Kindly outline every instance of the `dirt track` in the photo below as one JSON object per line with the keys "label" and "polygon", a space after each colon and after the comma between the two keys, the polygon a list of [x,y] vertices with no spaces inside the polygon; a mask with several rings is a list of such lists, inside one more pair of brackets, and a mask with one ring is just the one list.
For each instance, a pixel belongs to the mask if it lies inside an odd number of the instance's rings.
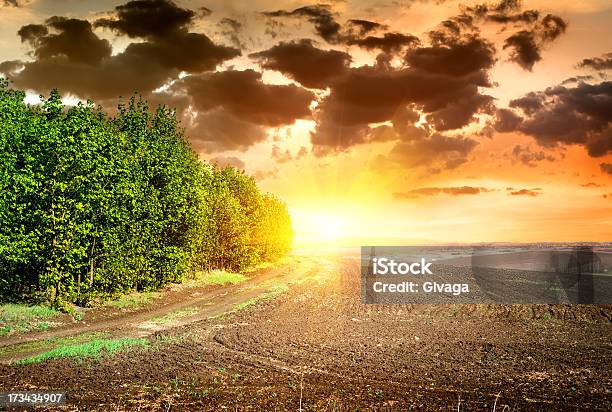
{"label": "dirt track", "polygon": [[[69,410],[298,410],[301,402],[302,410],[494,410],[612,410],[612,348],[611,307],[586,306],[541,306],[361,305],[359,298],[359,264],[355,258],[317,259],[303,257],[288,266],[258,275],[251,284],[211,290],[196,296],[176,295],[175,302],[158,308],[91,323],[88,330],[108,330],[118,336],[153,332],[149,349],[124,353],[97,361],[58,360],[27,366],[0,365],[0,389],[64,389],[69,391]],[[151,315],[200,304],[201,312],[165,331],[138,327]],[[210,318],[265,290],[267,279],[289,284],[290,291],[229,316]],[[75,324],[37,337],[65,336],[82,330]]]}
{"label": "dirt track", "polygon": [[[30,343],[51,339],[68,337],[86,333],[104,332],[114,338],[125,337],[144,337],[164,330],[217,316],[230,311],[237,304],[265,293],[274,282],[290,283],[306,277],[316,269],[316,260],[296,256],[286,263],[272,269],[262,270],[254,274],[244,283],[222,287],[216,286],[185,288],[168,287],[164,290],[162,298],[156,299],[150,303],[134,310],[120,310],[109,307],[96,309],[87,314],[83,320],[78,322],[70,321],[60,327],[38,332],[23,334],[16,334],[8,337],[0,338],[0,349],[9,354],[0,354],[0,363],[9,363],[18,359],[27,357],[39,351],[21,352],[16,356],[13,350]],[[194,315],[183,316],[161,325],[150,321],[188,308],[194,310]],[[68,315],[63,319],[71,319]]]}

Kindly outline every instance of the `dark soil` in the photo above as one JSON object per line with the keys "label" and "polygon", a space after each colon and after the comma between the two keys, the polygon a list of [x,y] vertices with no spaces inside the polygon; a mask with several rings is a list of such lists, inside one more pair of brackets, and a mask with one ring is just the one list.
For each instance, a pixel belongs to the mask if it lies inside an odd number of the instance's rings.
{"label": "dark soil", "polygon": [[24,366],[0,365],[0,390],[67,390],[68,394],[67,410],[186,410],[292,410],[374,410],[389,411],[422,410],[470,411],[612,410],[612,308],[608,306],[400,305],[364,305],[360,303],[358,260],[347,258],[334,260],[319,259],[317,271],[294,269],[302,274],[298,279],[288,275],[290,290],[276,298],[265,300],[232,315],[200,320],[156,333],[150,337],[151,345],[147,350],[135,350],[96,360],[56,360]]}

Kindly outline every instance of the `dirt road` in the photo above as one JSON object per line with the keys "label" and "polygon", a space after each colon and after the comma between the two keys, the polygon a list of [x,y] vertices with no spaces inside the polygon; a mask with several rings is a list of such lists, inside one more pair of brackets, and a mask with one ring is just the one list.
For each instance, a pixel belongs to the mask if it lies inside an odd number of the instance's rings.
{"label": "dirt road", "polygon": [[[108,307],[97,308],[91,311],[80,321],[68,321],[62,326],[38,332],[11,335],[0,339],[0,363],[9,363],[50,349],[49,345],[32,350],[19,350],[23,348],[32,347],[35,343],[55,340],[85,334],[103,333],[108,337],[116,338],[127,337],[144,337],[169,329],[217,316],[231,311],[236,305],[265,294],[271,286],[286,285],[308,277],[315,273],[317,267],[315,259],[303,257],[294,257],[274,268],[260,270],[250,275],[248,280],[240,284],[223,286],[190,287],[170,286],[164,289],[161,297],[135,309],[119,310]],[[68,315],[63,319],[71,319]]]}
{"label": "dirt road", "polygon": [[[68,391],[68,410],[390,410],[507,410],[612,410],[612,345],[611,308],[598,306],[406,305],[362,305],[359,297],[359,263],[355,256],[328,258],[302,256],[279,268],[259,274],[247,283],[209,291],[177,291],[170,303],[142,311],[51,331],[27,339],[45,339],[90,331],[108,331],[114,336],[137,336],[149,334],[150,346],[96,360],[77,362],[68,358],[30,365],[0,365],[0,389],[62,389]],[[217,317],[238,303],[267,292],[273,284],[286,284],[289,289],[273,298],[261,300],[243,310]],[[147,320],[195,305],[199,312],[158,328],[147,327]]]}

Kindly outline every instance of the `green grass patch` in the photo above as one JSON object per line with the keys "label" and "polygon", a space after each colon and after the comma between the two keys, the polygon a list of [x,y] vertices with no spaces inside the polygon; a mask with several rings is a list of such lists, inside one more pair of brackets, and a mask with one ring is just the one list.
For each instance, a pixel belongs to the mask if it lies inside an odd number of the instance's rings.
{"label": "green grass patch", "polygon": [[259,301],[273,298],[278,296],[283,293],[287,292],[290,288],[285,283],[279,282],[275,282],[270,284],[270,285],[266,291],[258,296],[251,298],[247,300],[234,305],[233,311],[239,311],[254,305]]}
{"label": "green grass patch", "polygon": [[18,364],[29,364],[42,362],[50,359],[71,358],[79,359],[90,358],[100,359],[104,354],[109,356],[119,352],[124,351],[132,347],[145,347],[150,344],[146,339],[140,338],[125,338],[121,339],[94,339],[88,342],[74,345],[67,345],[56,348],[33,357],[15,362]]}
{"label": "green grass patch", "polygon": [[221,286],[230,284],[233,285],[241,283],[249,279],[244,275],[239,273],[229,272],[222,270],[216,270],[208,272],[198,272],[195,278],[188,280],[183,283],[184,287],[201,287],[213,285],[219,285]]}
{"label": "green grass patch", "polygon": [[288,291],[289,289],[288,285],[284,283],[279,282],[269,287],[264,296],[267,298],[270,298],[275,297],[279,295]]}
{"label": "green grass patch", "polygon": [[145,306],[149,304],[154,300],[159,298],[163,295],[159,292],[142,292],[138,293],[132,293],[128,295],[125,295],[116,300],[110,301],[106,303],[106,305],[120,309],[137,309]]}
{"label": "green grass patch", "polygon": [[267,262],[262,262],[256,265],[245,270],[246,273],[250,273],[262,270],[276,268],[281,266],[281,265],[289,263],[291,259],[289,256],[285,256],[273,262],[265,261]]}
{"label": "green grass patch", "polygon": [[150,321],[157,324],[164,325],[172,322],[179,319],[190,316],[195,315],[199,310],[194,307],[189,307],[181,309],[171,312],[170,312],[165,315],[157,317],[152,318]]}
{"label": "green grass patch", "polygon": [[261,298],[262,297],[255,297],[247,300],[234,305],[234,311],[239,311],[251,306],[257,303]]}
{"label": "green grass patch", "polygon": [[5,336],[14,333],[19,333],[46,329],[53,325],[49,320],[61,313],[50,307],[39,305],[30,306],[21,304],[7,304],[0,306],[0,336]]}
{"label": "green grass patch", "polygon": [[104,332],[95,332],[91,333],[87,333],[69,337],[59,338],[53,338],[19,344],[0,348],[0,356],[17,355],[21,353],[25,353],[68,345],[72,345],[81,343],[96,339],[108,338],[111,334]]}

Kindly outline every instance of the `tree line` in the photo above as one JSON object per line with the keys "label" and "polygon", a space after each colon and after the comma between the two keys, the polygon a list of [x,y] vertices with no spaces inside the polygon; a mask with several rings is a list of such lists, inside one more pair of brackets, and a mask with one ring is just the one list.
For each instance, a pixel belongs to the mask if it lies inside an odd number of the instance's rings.
{"label": "tree line", "polygon": [[194,271],[216,269],[241,270],[265,261],[273,261],[288,252],[292,238],[291,220],[285,204],[273,195],[261,192],[252,177],[233,167],[220,168],[201,162],[188,143],[174,111],[162,106],[151,112],[144,100],[133,98],[126,104],[119,105],[117,114],[111,117],[91,102],[65,108],[56,89],[38,105],[25,104],[25,92],[10,88],[6,80],[0,79],[0,296],[3,300],[44,299],[59,307],[74,303],[83,306],[93,299],[135,291],[154,290],[170,282],[178,282]]}

